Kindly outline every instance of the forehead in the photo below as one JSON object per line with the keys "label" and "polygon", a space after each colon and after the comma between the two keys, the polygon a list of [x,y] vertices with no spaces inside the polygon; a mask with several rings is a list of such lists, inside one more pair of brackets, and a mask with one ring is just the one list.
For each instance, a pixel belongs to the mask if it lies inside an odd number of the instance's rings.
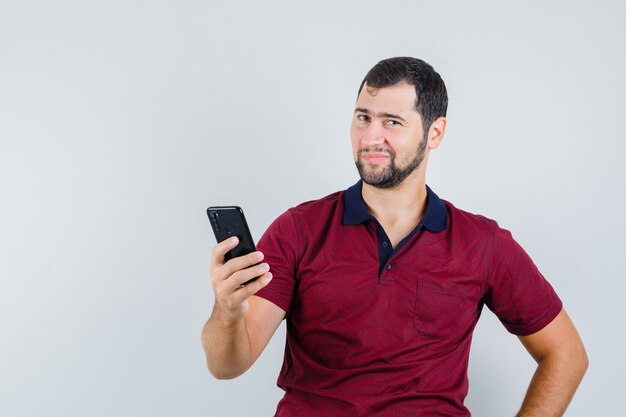
{"label": "forehead", "polygon": [[415,107],[416,97],[415,87],[405,82],[401,82],[392,86],[381,88],[376,88],[370,87],[365,83],[357,99],[356,107],[366,108],[373,112],[384,112],[398,114],[411,112],[417,114]]}

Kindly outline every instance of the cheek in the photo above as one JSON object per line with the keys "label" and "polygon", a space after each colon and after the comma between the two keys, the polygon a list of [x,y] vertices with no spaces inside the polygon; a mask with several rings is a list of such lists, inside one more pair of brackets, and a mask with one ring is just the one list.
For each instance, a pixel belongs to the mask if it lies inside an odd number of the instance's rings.
{"label": "cheek", "polygon": [[358,149],[360,145],[360,139],[361,135],[359,133],[359,129],[354,126],[352,126],[349,133],[350,133],[350,139],[353,151],[359,150]]}
{"label": "cheek", "polygon": [[417,149],[421,140],[421,138],[419,138],[415,135],[410,135],[405,132],[393,132],[389,137],[390,141],[396,146],[394,146],[398,151],[407,152]]}

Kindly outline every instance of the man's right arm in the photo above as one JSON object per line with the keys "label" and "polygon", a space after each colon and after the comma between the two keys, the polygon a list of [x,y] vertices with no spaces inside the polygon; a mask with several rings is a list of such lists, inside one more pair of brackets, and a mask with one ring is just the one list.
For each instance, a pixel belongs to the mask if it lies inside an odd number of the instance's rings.
{"label": "man's right arm", "polygon": [[[252,295],[270,282],[271,276],[267,263],[260,263],[264,257],[259,251],[223,262],[224,255],[237,244],[236,238],[224,241],[214,247],[211,256],[211,270],[212,284],[215,295],[215,303],[212,314],[202,331],[201,339],[205,351],[208,368],[213,376],[219,379],[232,379],[242,374],[256,361],[285,316],[285,311],[269,301]],[[241,285],[256,276],[260,278],[244,286]]]}

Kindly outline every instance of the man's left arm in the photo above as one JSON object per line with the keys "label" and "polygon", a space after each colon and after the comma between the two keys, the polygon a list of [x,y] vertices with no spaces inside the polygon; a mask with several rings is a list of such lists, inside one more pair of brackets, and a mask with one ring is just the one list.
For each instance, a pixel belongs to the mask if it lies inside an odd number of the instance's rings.
{"label": "man's left arm", "polygon": [[565,310],[561,310],[554,320],[542,329],[533,334],[525,336],[519,336],[520,341],[535,360],[538,365],[530,384],[521,408],[516,417],[559,417],[563,415],[581,380],[588,366],[588,359],[581,339]]}

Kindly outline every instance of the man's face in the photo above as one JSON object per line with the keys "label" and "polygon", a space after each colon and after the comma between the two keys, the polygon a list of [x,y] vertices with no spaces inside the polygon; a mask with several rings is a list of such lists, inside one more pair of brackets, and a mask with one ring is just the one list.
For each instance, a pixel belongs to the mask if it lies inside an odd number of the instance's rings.
{"label": "man's face", "polygon": [[425,156],[427,141],[423,131],[421,117],[415,108],[416,95],[414,86],[403,82],[389,87],[374,89],[365,84],[358,97],[350,132],[355,162],[360,175],[364,182],[379,188],[394,188],[419,167]]}

